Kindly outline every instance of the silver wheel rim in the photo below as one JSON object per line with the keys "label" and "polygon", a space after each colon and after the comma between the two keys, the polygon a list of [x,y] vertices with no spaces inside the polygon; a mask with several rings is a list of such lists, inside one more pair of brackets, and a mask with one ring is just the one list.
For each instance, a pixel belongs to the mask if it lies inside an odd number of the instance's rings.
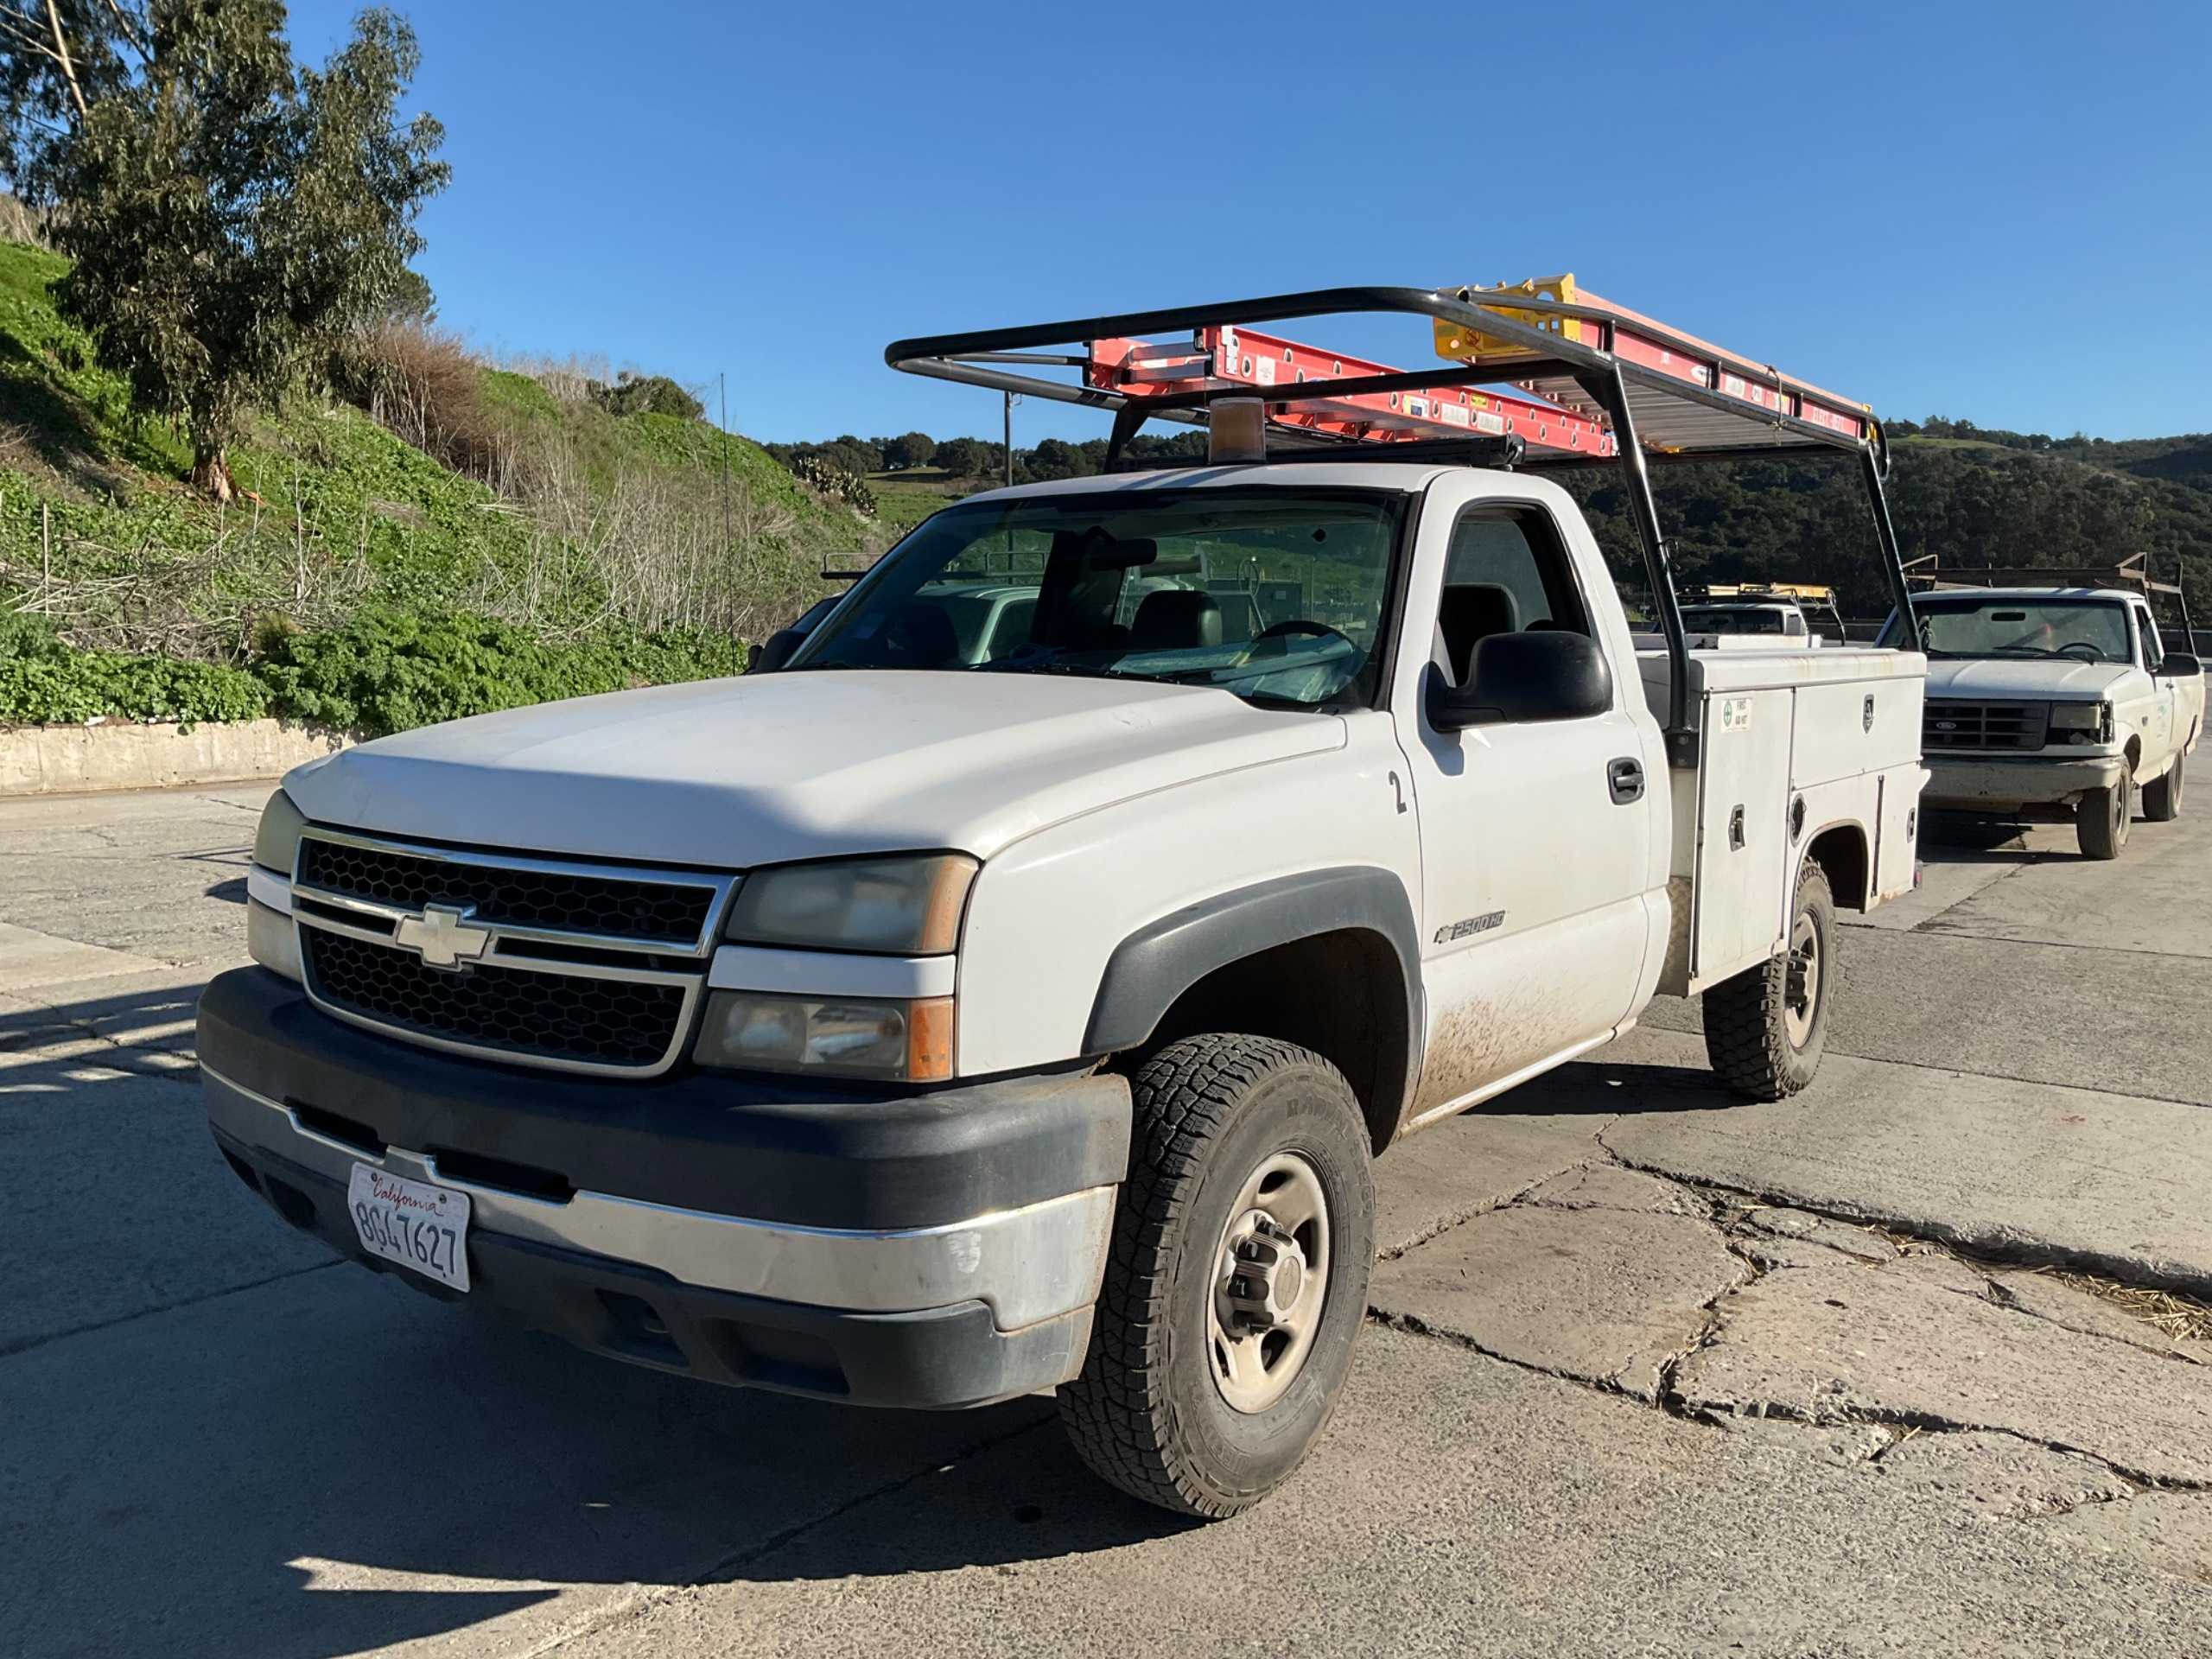
{"label": "silver wheel rim", "polygon": [[2114,844],[2123,844],[2127,838],[2132,821],[2132,800],[2133,790],[2132,775],[2124,772],[2120,786],[2114,791]]}
{"label": "silver wheel rim", "polygon": [[1326,1198],[1313,1164],[1298,1154],[1281,1151],[1264,1160],[1243,1183],[1218,1246],[1207,1308],[1207,1359],[1217,1389],[1229,1407],[1247,1415],[1264,1411],[1280,1399],[1301,1372],[1323,1317],[1330,1265],[1331,1232]]}
{"label": "silver wheel rim", "polygon": [[1785,1032],[1793,1048],[1802,1050],[1808,1041],[1817,1010],[1822,967],[1818,931],[1809,913],[1800,913],[1791,934],[1784,1007]]}

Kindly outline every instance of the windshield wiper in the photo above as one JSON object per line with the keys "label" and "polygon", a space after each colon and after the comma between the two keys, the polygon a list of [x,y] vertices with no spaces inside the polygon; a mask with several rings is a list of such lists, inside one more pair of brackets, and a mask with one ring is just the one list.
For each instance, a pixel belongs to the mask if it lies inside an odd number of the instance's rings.
{"label": "windshield wiper", "polygon": [[971,671],[1053,674],[1073,677],[1104,678],[1124,678],[1132,677],[1117,674],[1105,666],[1062,659],[1053,655],[1041,655],[1025,658],[1016,656],[993,660],[972,665]]}

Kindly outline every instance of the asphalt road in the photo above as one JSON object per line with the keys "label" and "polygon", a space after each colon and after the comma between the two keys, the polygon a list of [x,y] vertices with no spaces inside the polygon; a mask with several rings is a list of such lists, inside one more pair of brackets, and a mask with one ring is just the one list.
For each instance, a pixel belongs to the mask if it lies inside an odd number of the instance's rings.
{"label": "asphalt road", "polygon": [[1623,1042],[1390,1154],[1380,1169],[1382,1260],[1348,1396],[1309,1470],[1259,1511],[1217,1527],[1185,1528],[1094,1484],[1065,1451],[1043,1401],[950,1418],[862,1414],[694,1385],[581,1356],[334,1262],[246,1198],[205,1135],[189,1047],[192,999],[209,973],[239,959],[244,875],[260,788],[0,804],[0,1652],[194,1655],[832,1653],[2206,1653],[2212,1630],[2212,1355],[2038,1268],[2066,1264],[2212,1299],[2212,820],[2141,825],[2120,864],[2085,864],[2059,831],[1997,846],[1933,846],[1923,890],[1849,931],[1828,1062],[1814,1090],[1785,1107],[1731,1106],[1704,1075],[1694,1007],[1663,1002]]}

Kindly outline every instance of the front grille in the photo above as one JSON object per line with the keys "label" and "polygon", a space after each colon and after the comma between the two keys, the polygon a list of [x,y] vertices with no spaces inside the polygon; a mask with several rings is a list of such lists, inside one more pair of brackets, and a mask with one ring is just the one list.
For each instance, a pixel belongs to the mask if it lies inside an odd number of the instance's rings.
{"label": "front grille", "polygon": [[527,1059],[644,1070],[661,1064],[675,1043],[689,997],[685,986],[531,971],[482,963],[461,973],[429,968],[416,952],[308,926],[298,930],[310,985],[318,998],[336,1008],[409,1033],[508,1052]]}
{"label": "front grille", "polygon": [[2034,702],[1974,702],[1931,699],[1923,705],[1923,752],[1964,750],[2037,751],[2046,746],[2049,705]]}
{"label": "front grille", "polygon": [[691,950],[697,947],[717,894],[712,885],[653,881],[628,874],[601,874],[429,856],[326,840],[311,834],[301,842],[298,878],[302,884],[415,912],[431,903],[470,908],[478,921],[610,936]]}

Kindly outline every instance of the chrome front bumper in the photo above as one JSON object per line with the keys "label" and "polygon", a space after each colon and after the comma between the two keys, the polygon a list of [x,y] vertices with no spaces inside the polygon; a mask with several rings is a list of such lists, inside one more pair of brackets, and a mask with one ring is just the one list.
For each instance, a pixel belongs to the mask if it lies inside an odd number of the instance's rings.
{"label": "chrome front bumper", "polygon": [[232,1140],[344,1186],[356,1164],[464,1191],[471,1197],[472,1230],[583,1254],[663,1274],[687,1286],[844,1312],[893,1314],[981,1301],[1000,1332],[1013,1332],[1091,1306],[1102,1281],[1116,1190],[1103,1185],[1007,1211],[913,1230],[847,1230],[765,1222],[579,1190],[559,1200],[458,1179],[423,1153],[391,1146],[378,1154],[321,1134],[302,1122],[295,1109],[202,1065],[210,1123]]}
{"label": "chrome front bumper", "polygon": [[1999,757],[1932,754],[1923,757],[1931,779],[1922,792],[1922,804],[1931,809],[1975,811],[2008,811],[2025,805],[2066,805],[2089,790],[2111,786],[2126,772],[2126,758],[2120,754],[2075,757],[2031,755]]}

